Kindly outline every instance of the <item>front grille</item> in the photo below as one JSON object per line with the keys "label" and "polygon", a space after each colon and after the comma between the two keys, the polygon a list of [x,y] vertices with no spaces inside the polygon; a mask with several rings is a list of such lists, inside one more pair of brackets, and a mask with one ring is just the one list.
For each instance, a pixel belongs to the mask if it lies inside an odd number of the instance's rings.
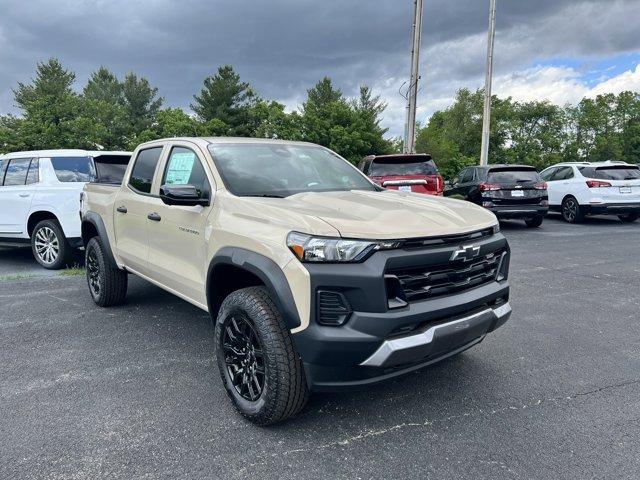
{"label": "front grille", "polygon": [[494,233],[493,227],[492,227],[472,232],[466,234],[434,237],[419,238],[409,239],[402,242],[402,248],[409,250],[414,249],[421,249],[427,247],[431,247],[452,245],[456,245],[473,240],[476,241],[492,236]]}
{"label": "front grille", "polygon": [[[451,262],[441,265],[426,266],[397,269],[392,269],[387,272],[387,284],[390,285],[389,279],[397,279],[406,302],[428,299],[460,292],[483,285],[495,280],[505,251],[500,250],[488,254],[479,259],[462,263]],[[390,297],[397,298],[397,292],[388,292]]]}

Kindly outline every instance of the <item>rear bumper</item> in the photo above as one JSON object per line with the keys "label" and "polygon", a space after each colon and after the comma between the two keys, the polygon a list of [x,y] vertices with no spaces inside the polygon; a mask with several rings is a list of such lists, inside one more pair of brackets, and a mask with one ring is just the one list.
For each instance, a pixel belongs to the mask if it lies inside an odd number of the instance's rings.
{"label": "rear bumper", "polygon": [[530,218],[538,216],[545,216],[548,211],[548,207],[545,207],[537,205],[518,205],[514,206],[498,206],[486,208],[493,213],[499,218],[503,219],[518,218]]}
{"label": "rear bumper", "polygon": [[589,204],[582,206],[584,213],[593,215],[602,214],[621,215],[635,213],[640,213],[640,203],[613,203],[609,204]]}

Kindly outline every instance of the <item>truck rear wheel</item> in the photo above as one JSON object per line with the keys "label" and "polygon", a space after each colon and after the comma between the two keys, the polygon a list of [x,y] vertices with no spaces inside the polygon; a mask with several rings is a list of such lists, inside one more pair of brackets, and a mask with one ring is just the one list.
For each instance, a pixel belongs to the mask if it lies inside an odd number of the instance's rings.
{"label": "truck rear wheel", "polygon": [[126,272],[120,269],[107,258],[104,252],[104,247],[99,237],[93,237],[88,243],[85,249],[85,262],[87,282],[92,298],[97,305],[103,307],[108,307],[120,304],[125,300],[128,283],[128,277]]}
{"label": "truck rear wheel", "polygon": [[73,249],[69,244],[58,222],[53,219],[47,219],[37,223],[31,235],[31,244],[33,254],[36,260],[42,267],[52,270],[57,270],[65,267],[71,264],[73,257]]}
{"label": "truck rear wheel", "polygon": [[252,422],[263,426],[279,422],[296,414],[305,406],[309,395],[302,363],[295,350],[292,338],[283,321],[280,313],[264,287],[249,287],[232,292],[223,302],[218,315],[215,330],[216,352],[217,362],[225,389],[240,413]]}

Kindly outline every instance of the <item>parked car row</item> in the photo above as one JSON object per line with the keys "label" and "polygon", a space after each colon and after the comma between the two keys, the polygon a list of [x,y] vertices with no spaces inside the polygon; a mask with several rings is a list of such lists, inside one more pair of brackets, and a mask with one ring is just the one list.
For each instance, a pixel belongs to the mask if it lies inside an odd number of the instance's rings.
{"label": "parked car row", "polygon": [[72,262],[74,249],[82,247],[79,214],[79,197],[86,182],[97,180],[107,183],[120,183],[130,158],[130,152],[117,152],[74,150],[48,150],[10,153],[0,156],[0,244],[8,245],[30,243],[36,261],[46,269],[60,269]]}
{"label": "parked car row", "polygon": [[540,227],[548,210],[560,212],[568,223],[578,223],[588,215],[617,215],[622,222],[632,222],[640,218],[640,166],[621,162],[587,162],[561,163],[547,168],[540,173],[533,167],[522,165],[494,165],[466,167],[446,186],[431,156],[423,154],[413,155],[402,154],[365,157],[358,167],[375,182],[386,188],[409,192],[446,196],[470,201],[491,211],[500,219],[523,219],[528,227]]}

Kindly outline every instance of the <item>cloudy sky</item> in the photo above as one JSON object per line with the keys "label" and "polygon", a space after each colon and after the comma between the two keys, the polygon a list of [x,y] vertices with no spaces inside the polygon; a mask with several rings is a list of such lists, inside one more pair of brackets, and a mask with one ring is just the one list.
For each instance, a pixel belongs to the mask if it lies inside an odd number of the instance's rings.
{"label": "cloudy sky", "polygon": [[[389,104],[384,120],[392,135],[401,135],[404,121],[404,102],[397,91],[409,75],[411,19],[413,0],[0,0],[0,113],[15,112],[11,89],[33,76],[36,62],[55,56],[78,75],[78,90],[97,66],[105,65],[120,76],[131,70],[146,77],[159,88],[168,105],[188,108],[193,94],[199,91],[203,79],[221,64],[231,63],[246,81],[250,82],[262,96],[279,100],[295,110],[305,98],[306,89],[328,74],[347,96],[356,94],[359,83],[370,84]],[[498,0],[494,93],[523,100],[545,99],[562,104],[604,92],[617,92],[627,89],[640,90],[640,0]],[[489,0],[426,0],[421,67],[422,81],[418,117],[424,122],[432,112],[449,105],[456,90],[462,87],[477,88],[483,85]]]}

